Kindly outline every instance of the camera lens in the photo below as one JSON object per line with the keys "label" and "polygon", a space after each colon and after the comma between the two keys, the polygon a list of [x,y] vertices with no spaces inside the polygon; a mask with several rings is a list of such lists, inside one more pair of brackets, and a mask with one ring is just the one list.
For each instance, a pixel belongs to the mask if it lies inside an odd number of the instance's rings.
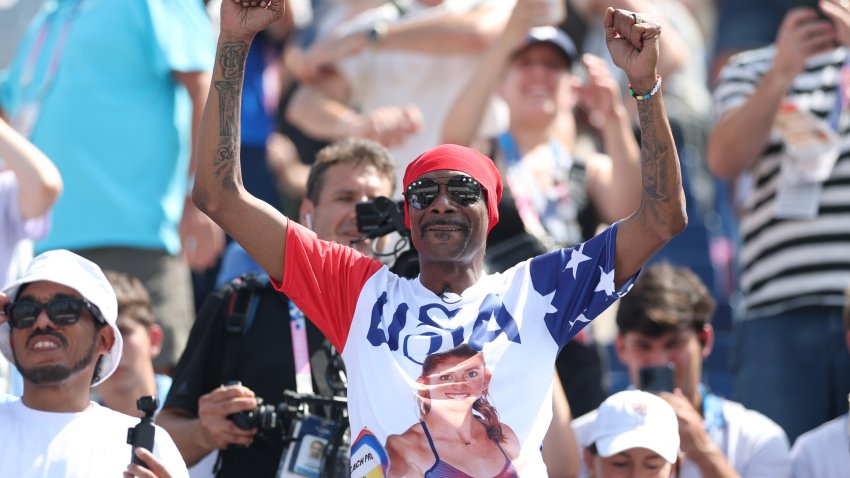
{"label": "camera lens", "polygon": [[274,405],[264,404],[261,398],[257,398],[258,405],[254,408],[233,414],[227,417],[239,428],[245,430],[250,430],[255,428],[259,431],[267,431],[276,429],[278,424],[276,409]]}

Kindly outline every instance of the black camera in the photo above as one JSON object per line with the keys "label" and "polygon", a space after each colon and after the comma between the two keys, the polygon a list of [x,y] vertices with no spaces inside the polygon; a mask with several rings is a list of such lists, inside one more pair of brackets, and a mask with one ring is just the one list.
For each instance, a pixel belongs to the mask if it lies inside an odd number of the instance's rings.
{"label": "black camera", "polygon": [[153,418],[158,406],[158,399],[154,396],[143,396],[137,400],[137,409],[141,411],[144,415],[136,426],[128,429],[127,443],[132,446],[131,455],[131,462],[147,468],[147,465],[136,456],[135,451],[136,447],[142,447],[152,452],[154,444],[155,430],[153,422]]}
{"label": "black camera", "polygon": [[[256,397],[257,404],[254,408],[229,415],[228,418],[239,428],[245,430],[258,429],[258,432],[263,432],[272,431],[282,427],[283,424],[278,420],[278,409],[282,407],[286,408],[286,404],[281,404],[276,406],[272,404],[266,404],[261,397]],[[237,385],[241,385],[241,381],[236,380],[225,382],[224,386]]]}
{"label": "black camera", "polygon": [[239,429],[248,430],[255,428],[262,432],[277,430],[281,425],[278,419],[278,407],[286,406],[283,404],[277,406],[270,404],[265,404],[261,398],[257,396],[257,407],[227,416]]}
{"label": "black camera", "polygon": [[373,239],[390,233],[395,231],[404,236],[410,235],[405,223],[403,209],[404,204],[403,201],[396,201],[380,196],[368,201],[359,202],[355,205],[356,217],[358,231],[366,235],[367,238]]}
{"label": "black camera", "polygon": [[392,249],[391,255],[403,251],[397,257],[390,270],[402,277],[415,278],[419,273],[419,261],[418,254],[410,240],[410,233],[405,224],[403,201],[395,201],[382,196],[370,200],[357,203],[355,207],[358,231],[364,234],[367,239],[372,239],[396,232],[402,237],[398,244]]}
{"label": "black camera", "polygon": [[[283,402],[276,405],[265,404],[261,398],[257,397],[257,406],[252,409],[227,416],[239,428],[247,430],[257,428],[259,433],[275,432],[287,447],[299,438],[298,433],[301,422],[311,415],[310,409],[321,411],[325,422],[333,424],[332,433],[324,450],[319,478],[335,478],[347,476],[350,435],[348,428],[347,401],[346,397],[327,396],[308,394],[301,394],[285,389]],[[226,385],[238,384],[238,381],[230,381]]]}

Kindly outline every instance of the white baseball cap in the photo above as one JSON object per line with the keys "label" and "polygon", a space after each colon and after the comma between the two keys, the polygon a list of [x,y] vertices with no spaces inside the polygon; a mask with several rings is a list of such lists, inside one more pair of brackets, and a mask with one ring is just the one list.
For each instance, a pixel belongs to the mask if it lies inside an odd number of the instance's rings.
{"label": "white baseball cap", "polygon": [[[95,386],[107,379],[117,367],[121,357],[123,345],[122,337],[116,325],[118,308],[116,296],[113,289],[100,268],[94,263],[67,250],[52,250],[39,255],[31,261],[22,277],[4,288],[3,292],[7,295],[10,301],[14,301],[21,286],[38,281],[46,281],[66,286],[73,289],[99,309],[104,320],[114,331],[115,340],[111,348],[102,358],[100,379],[91,386]],[[7,360],[14,362],[9,338],[10,326],[0,326],[0,351]]]}
{"label": "white baseball cap", "polygon": [[676,463],[679,449],[679,433],[677,417],[672,407],[660,397],[647,392],[636,390],[628,390],[614,394],[604,401],[598,409],[596,417],[592,425],[592,431],[587,446],[595,444],[598,454],[603,457],[609,457],[632,448],[644,448],[653,451],[671,463]]}

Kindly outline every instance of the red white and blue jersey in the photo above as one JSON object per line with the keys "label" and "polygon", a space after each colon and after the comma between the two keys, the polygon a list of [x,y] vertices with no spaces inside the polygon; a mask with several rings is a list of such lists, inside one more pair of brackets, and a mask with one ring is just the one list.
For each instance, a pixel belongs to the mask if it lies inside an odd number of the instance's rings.
{"label": "red white and blue jersey", "polygon": [[492,376],[489,386],[490,401],[499,412],[499,419],[515,432],[521,447],[521,476],[547,476],[539,449],[552,418],[552,389],[555,359],[561,347],[630,288],[636,276],[615,291],[614,264],[617,224],[585,243],[545,254],[521,263],[503,273],[482,276],[479,281],[449,302],[415,280],[397,276],[382,264],[349,248],[317,239],[313,233],[290,220],[287,234],[284,279],[277,289],[292,299],[342,353],[349,379],[348,397],[352,439],[352,477],[383,477],[389,464],[384,446],[389,435],[399,434],[420,421],[414,402],[425,357],[465,344],[482,353]]}

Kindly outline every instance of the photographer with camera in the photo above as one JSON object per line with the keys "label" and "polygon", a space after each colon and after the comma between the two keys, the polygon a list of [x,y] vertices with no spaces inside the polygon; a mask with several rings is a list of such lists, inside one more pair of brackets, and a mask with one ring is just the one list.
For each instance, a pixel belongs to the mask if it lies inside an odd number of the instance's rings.
{"label": "photographer with camera", "polygon": [[130,464],[132,450],[127,441],[128,431],[139,423],[139,419],[108,409],[89,400],[90,389],[105,380],[115,371],[121,357],[123,342],[117,326],[117,302],[113,289],[97,265],[67,250],[55,250],[41,254],[32,260],[22,278],[6,287],[0,295],[0,352],[17,367],[24,379],[24,391],[20,400],[0,405],[0,476],[84,477],[129,475],[133,476],[188,477],[185,465],[177,449],[165,430],[155,427],[153,440],[147,442],[153,453],[136,454],[150,469],[142,469],[136,464]]}
{"label": "photographer with camera", "polygon": [[[327,366],[326,340],[310,321],[297,329],[305,331],[306,341],[298,339],[299,335],[292,326],[299,313],[288,298],[276,292],[266,278],[246,276],[212,294],[202,306],[174,375],[173,385],[157,422],[172,434],[186,462],[191,465],[213,450],[221,450],[217,477],[274,476],[284,450],[283,435],[289,431],[285,423],[276,422],[288,418],[285,413],[276,413],[285,402],[284,390],[301,391],[296,376],[297,351],[306,344],[314,392],[324,395],[340,394],[327,382],[338,372]],[[372,141],[348,138],[321,150],[310,170],[305,197],[300,208],[300,221],[321,238],[353,247],[363,254],[372,255],[372,240],[363,240],[356,223],[355,203],[393,194],[395,178],[393,165],[385,149]],[[250,323],[236,340],[226,329],[235,312],[246,310],[252,301],[257,301]],[[248,429],[240,428],[230,417],[234,415],[237,421]]]}
{"label": "photographer with camera", "polygon": [[[628,295],[621,300],[616,319],[618,330],[615,345],[619,359],[627,367],[632,387],[657,393],[673,407],[679,422],[680,447],[685,457],[678,477],[685,478],[705,477],[776,478],[788,477],[790,472],[789,443],[782,429],[768,418],[739,404],[714,395],[702,381],[702,365],[714,345],[714,331],[710,323],[715,303],[707,288],[695,274],[687,268],[661,263],[646,267]],[[593,411],[575,419],[573,425],[580,445],[588,446],[597,413]]]}

